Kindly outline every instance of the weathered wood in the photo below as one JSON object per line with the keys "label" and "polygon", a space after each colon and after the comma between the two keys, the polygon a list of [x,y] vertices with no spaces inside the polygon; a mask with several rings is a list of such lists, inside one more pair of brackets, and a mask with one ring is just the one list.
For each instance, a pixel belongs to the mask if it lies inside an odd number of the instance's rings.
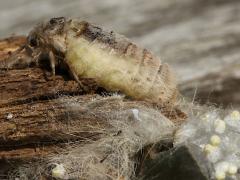
{"label": "weathered wood", "polygon": [[[99,133],[90,133],[94,132],[94,128],[102,128],[107,127],[106,122],[102,119],[90,114],[87,109],[77,109],[72,110],[68,107],[68,103],[76,101],[76,99],[71,99],[70,97],[65,99],[57,99],[42,101],[33,102],[20,104],[20,105],[4,107],[0,108],[0,141],[1,147],[9,145],[27,144],[34,143],[40,143],[41,141],[46,143],[56,141],[65,141],[78,138],[84,139],[93,137]],[[90,100],[96,96],[83,96],[78,98],[79,108],[80,108],[84,101],[85,102],[92,101]],[[74,112],[78,113],[78,117],[71,117]],[[12,118],[8,118],[11,113]]]}
{"label": "weathered wood", "polygon": [[[50,153],[54,153],[58,146],[62,146],[61,144],[70,140],[82,140],[85,138],[94,139],[94,135],[98,135],[98,133],[91,133],[90,129],[96,127],[101,128],[106,128],[106,120],[105,122],[92,116],[78,116],[70,123],[69,119],[73,118],[70,111],[66,106],[66,104],[58,99],[61,95],[78,95],[84,92],[74,80],[66,80],[64,76],[56,75],[54,78],[51,73],[38,67],[27,68],[32,59],[26,51],[19,50],[26,42],[26,37],[12,37],[0,41],[0,140],[0,160],[29,160],[43,157]],[[9,60],[13,69],[8,69]],[[85,100],[95,97],[94,95],[89,97],[85,97]],[[83,83],[88,83],[88,80],[83,80]]]}
{"label": "weathered wood", "polygon": [[72,80],[66,82],[63,77],[58,75],[53,77],[51,74],[47,72],[42,69],[36,68],[27,68],[29,69],[13,70],[8,70],[10,71],[2,70],[0,73],[0,80],[1,78],[0,87],[1,92],[0,97],[0,107],[6,105],[17,104],[25,102],[33,101],[35,99],[47,99],[58,94],[79,94],[83,93],[82,89],[79,87],[78,83]]}
{"label": "weathered wood", "polygon": [[55,154],[59,152],[61,148],[56,146],[57,145],[46,146],[46,145],[44,146],[23,148],[17,149],[12,148],[11,150],[1,150],[0,153],[0,161],[26,161],[24,162],[28,161],[37,160],[45,157],[51,154],[55,153]]}
{"label": "weathered wood", "polygon": [[[169,109],[165,107],[154,107],[155,105],[144,102],[127,100],[112,102],[104,101],[104,98],[96,94],[82,95],[80,94],[86,94],[75,81],[71,80],[68,74],[60,74],[53,77],[50,72],[33,64],[31,68],[26,65],[33,60],[25,51],[18,51],[17,49],[24,45],[25,41],[21,41],[24,37],[17,37],[10,40],[6,39],[2,40],[1,50],[4,51],[9,47],[17,51],[0,56],[1,67],[0,68],[0,152],[0,159],[9,161],[18,160],[33,160],[37,158],[43,158],[49,154],[56,153],[65,142],[72,141],[89,141],[96,140],[101,137],[105,130],[111,128],[109,121],[109,114],[113,113],[120,110],[125,110],[138,107],[147,107],[158,108],[164,115],[170,119],[177,125],[181,124],[185,118],[185,114],[176,108]],[[12,69],[8,69],[8,63],[9,59],[14,64]],[[89,84],[87,79],[82,79],[84,84]],[[21,62],[13,58],[21,56]],[[100,101],[93,102],[96,97]]]}
{"label": "weathered wood", "polygon": [[4,59],[8,58],[11,54],[26,42],[26,38],[23,36],[12,36],[14,37],[10,37],[5,39],[0,40],[0,58],[1,56],[0,62]]}

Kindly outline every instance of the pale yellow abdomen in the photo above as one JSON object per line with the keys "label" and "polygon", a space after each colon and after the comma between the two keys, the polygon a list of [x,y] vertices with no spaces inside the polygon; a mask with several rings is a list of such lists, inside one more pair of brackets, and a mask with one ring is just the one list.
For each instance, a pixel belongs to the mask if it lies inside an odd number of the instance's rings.
{"label": "pale yellow abdomen", "polygon": [[[146,100],[148,99],[154,102],[164,102],[168,100],[171,95],[170,91],[175,90],[175,83],[173,87],[169,87],[169,84],[164,81],[158,72],[160,64],[151,66],[144,66],[139,63],[139,61],[131,57],[126,57],[126,56],[117,54],[113,49],[111,49],[103,44],[95,42],[90,42],[83,38],[79,37],[80,38],[69,38],[66,56],[67,63],[71,68],[79,77],[86,78],[94,78],[98,85],[108,90],[113,91],[120,91],[133,98],[138,99]],[[168,80],[173,81],[173,78]],[[164,73],[162,77],[165,77]]]}

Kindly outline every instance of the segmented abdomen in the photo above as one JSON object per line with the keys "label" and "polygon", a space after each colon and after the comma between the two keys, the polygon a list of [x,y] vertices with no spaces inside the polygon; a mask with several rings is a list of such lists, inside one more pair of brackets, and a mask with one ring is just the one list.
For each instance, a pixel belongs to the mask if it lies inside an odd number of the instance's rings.
{"label": "segmented abdomen", "polygon": [[79,76],[90,78],[96,78],[96,80],[100,85],[109,90],[119,90],[128,95],[134,98],[148,100],[159,103],[167,103],[165,102],[173,103],[177,94],[175,77],[167,64],[162,64],[160,59],[147,50],[139,47],[123,36],[110,31],[106,31],[99,27],[85,22],[75,22],[73,21],[70,27],[76,33],[69,33],[68,40],[68,53],[67,58],[69,59],[68,63],[73,67]]}

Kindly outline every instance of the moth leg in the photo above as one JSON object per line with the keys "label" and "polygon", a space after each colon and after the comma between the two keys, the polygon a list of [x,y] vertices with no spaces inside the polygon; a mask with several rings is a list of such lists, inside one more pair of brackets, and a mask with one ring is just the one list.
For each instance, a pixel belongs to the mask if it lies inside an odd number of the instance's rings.
{"label": "moth leg", "polygon": [[39,53],[33,56],[33,62],[37,65],[35,66],[39,66],[39,58],[41,54],[42,53]]}
{"label": "moth leg", "polygon": [[52,51],[50,51],[49,54],[50,64],[53,76],[55,76],[55,68],[56,60],[54,55]]}
{"label": "moth leg", "polygon": [[32,57],[28,64],[32,64],[33,62],[38,68],[39,66],[40,56],[42,55],[42,51],[39,49],[34,49],[29,45],[25,45],[24,48],[25,52],[30,56]]}
{"label": "moth leg", "polygon": [[79,79],[78,75],[76,74],[74,70],[73,71],[71,67],[69,67],[70,71],[70,72],[72,75],[75,81],[77,81],[77,82],[81,88],[85,91],[88,91],[88,88],[84,85],[82,83]]}

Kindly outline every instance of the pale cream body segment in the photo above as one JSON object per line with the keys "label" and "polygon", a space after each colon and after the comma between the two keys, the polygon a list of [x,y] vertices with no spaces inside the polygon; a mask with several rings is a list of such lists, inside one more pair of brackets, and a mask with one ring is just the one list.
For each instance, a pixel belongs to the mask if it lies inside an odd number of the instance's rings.
{"label": "pale cream body segment", "polygon": [[90,42],[82,37],[74,38],[76,37],[68,37],[66,57],[67,64],[72,67],[71,68],[79,77],[88,78],[94,78],[97,83],[101,86],[108,90],[115,91],[120,91],[124,93],[129,96],[133,97],[137,99],[147,99],[154,100],[154,102],[164,101],[166,99],[170,97],[166,96],[160,96],[167,93],[169,89],[158,74],[157,75],[160,64],[160,60],[158,65],[154,64],[151,66],[145,66],[141,65],[138,61],[133,58],[124,56],[124,55],[121,56],[112,49],[103,44],[96,42]]}

